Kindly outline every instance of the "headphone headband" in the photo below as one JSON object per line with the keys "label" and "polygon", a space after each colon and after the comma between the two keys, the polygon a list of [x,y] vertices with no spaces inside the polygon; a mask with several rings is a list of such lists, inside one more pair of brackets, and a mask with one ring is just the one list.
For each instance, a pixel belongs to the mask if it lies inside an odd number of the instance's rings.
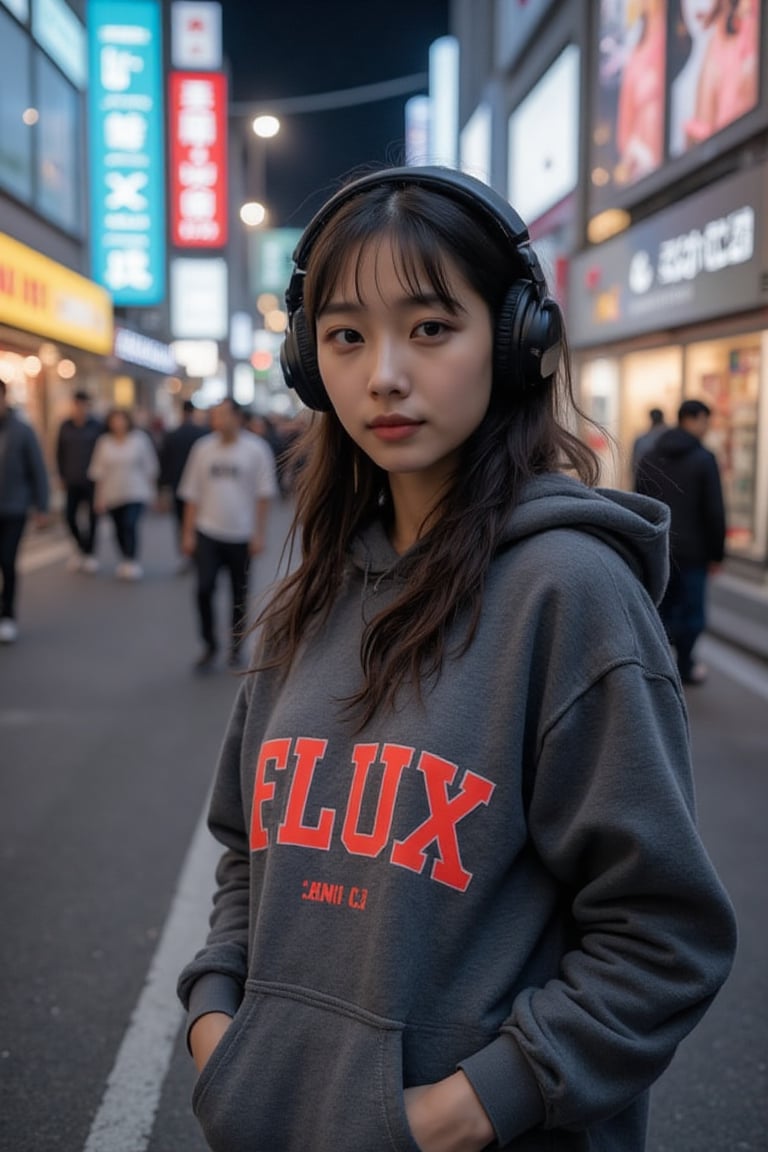
{"label": "headphone headband", "polygon": [[415,186],[433,190],[467,208],[473,215],[482,219],[490,231],[499,230],[524,265],[526,273],[542,296],[546,291],[545,279],[537,257],[530,247],[528,228],[510,203],[484,182],[458,170],[437,166],[403,166],[370,172],[344,185],[318,210],[305,228],[293,253],[294,272],[285,297],[289,319],[303,301],[303,277],[311,250],[323,229],[340,207],[372,187],[391,186],[405,188]]}

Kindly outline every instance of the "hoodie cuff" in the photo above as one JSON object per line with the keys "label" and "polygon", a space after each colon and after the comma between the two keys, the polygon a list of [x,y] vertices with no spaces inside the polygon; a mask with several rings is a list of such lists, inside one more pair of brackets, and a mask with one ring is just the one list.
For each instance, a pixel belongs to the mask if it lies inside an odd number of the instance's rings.
{"label": "hoodie cuff", "polygon": [[242,1000],[242,989],[239,983],[230,977],[220,973],[208,973],[197,980],[192,987],[189,998],[186,1038],[187,1049],[191,1051],[189,1044],[189,1034],[196,1021],[205,1014],[216,1012],[224,1013],[234,1018]]}
{"label": "hoodie cuff", "polygon": [[510,1036],[502,1034],[490,1044],[458,1064],[471,1083],[493,1125],[499,1147],[505,1147],[520,1134],[542,1123],[545,1118],[544,1102],[536,1081],[518,1046]]}

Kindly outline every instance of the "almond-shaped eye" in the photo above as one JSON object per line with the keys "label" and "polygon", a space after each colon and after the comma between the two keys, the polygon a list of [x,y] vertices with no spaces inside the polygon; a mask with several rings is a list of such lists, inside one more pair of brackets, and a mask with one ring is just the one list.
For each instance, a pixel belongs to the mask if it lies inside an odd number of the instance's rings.
{"label": "almond-shaped eye", "polygon": [[339,344],[344,346],[362,343],[363,339],[361,335],[357,330],[350,328],[335,329],[327,335],[326,339],[334,343]]}
{"label": "almond-shaped eye", "polygon": [[445,323],[437,320],[426,320],[417,325],[413,332],[417,335],[432,338],[438,337],[450,331],[450,327]]}

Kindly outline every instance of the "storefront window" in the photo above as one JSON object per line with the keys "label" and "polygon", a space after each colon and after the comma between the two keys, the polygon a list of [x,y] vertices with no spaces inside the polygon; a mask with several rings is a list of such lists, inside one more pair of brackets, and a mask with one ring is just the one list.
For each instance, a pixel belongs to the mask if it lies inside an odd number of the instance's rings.
{"label": "storefront window", "polygon": [[622,479],[627,488],[633,487],[633,478],[630,473],[631,449],[635,438],[648,430],[650,423],[649,413],[652,408],[662,409],[666,424],[673,426],[676,422],[678,409],[682,398],[683,360],[682,349],[678,346],[628,354],[622,361],[622,389],[621,440],[623,448]]}
{"label": "storefront window", "polygon": [[621,460],[618,446],[619,426],[619,361],[611,358],[597,358],[582,365],[579,384],[579,394],[581,406],[585,414],[600,427],[587,426],[583,433],[584,437],[599,457],[601,462],[600,483],[611,487],[619,483],[621,472]]}
{"label": "storefront window", "polygon": [[30,78],[30,56],[28,38],[7,13],[0,10],[0,185],[28,203],[32,194],[32,134],[35,130]]}
{"label": "storefront window", "polygon": [[690,345],[686,353],[686,398],[702,400],[712,408],[713,414],[706,443],[717,456],[720,467],[726,506],[728,551],[753,556],[759,552],[760,546],[757,515],[756,486],[758,467],[758,407],[761,361],[760,335]]}

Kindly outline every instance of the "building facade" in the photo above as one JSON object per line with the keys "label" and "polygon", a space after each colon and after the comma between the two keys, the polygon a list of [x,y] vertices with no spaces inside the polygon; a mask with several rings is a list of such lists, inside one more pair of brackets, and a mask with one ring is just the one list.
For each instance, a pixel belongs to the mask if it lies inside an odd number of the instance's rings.
{"label": "building facade", "polygon": [[485,162],[491,183],[511,200],[527,223],[565,312],[576,383],[582,406],[606,431],[589,433],[603,459],[605,482],[629,487],[631,441],[647,428],[649,408],[660,407],[671,424],[683,398],[703,398],[714,411],[709,443],[719,458],[728,508],[728,568],[757,585],[768,585],[768,2],[760,0],[692,4],[684,0],[482,0],[453,0],[452,28],[460,43],[460,150],[465,168]]}

